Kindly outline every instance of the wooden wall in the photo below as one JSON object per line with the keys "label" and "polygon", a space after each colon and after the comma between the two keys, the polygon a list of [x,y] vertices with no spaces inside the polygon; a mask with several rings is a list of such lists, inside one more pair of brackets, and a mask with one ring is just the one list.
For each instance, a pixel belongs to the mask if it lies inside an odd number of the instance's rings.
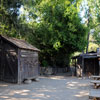
{"label": "wooden wall", "polygon": [[99,75],[99,63],[97,58],[88,58],[90,59],[85,59],[84,62],[84,71],[86,74],[91,73],[93,75]]}
{"label": "wooden wall", "polygon": [[79,64],[83,69],[83,73],[86,75],[90,74],[95,75],[99,75],[99,63],[98,58],[83,58],[84,60],[83,64],[84,62],[84,67],[82,67],[82,57],[79,57],[77,60],[77,64]]}
{"label": "wooden wall", "polygon": [[1,39],[0,42],[0,79],[5,81],[12,82],[17,82],[17,77],[18,79],[17,75],[18,76],[17,74],[18,73],[17,69],[18,71],[17,66],[18,66],[17,59],[17,48],[8,43],[8,42]]}
{"label": "wooden wall", "polygon": [[38,52],[34,51],[26,50],[20,50],[20,55],[19,53],[20,57],[19,55],[20,59],[19,57],[20,63],[20,70],[18,71],[21,71],[21,77],[20,75],[21,79],[21,80],[28,79],[30,79],[37,78],[39,73],[38,70],[39,70],[38,61]]}
{"label": "wooden wall", "polygon": [[37,78],[39,73],[38,70],[39,70],[38,63],[38,52],[29,50],[20,49],[16,46],[4,39],[1,39],[0,37],[0,80],[6,81],[9,82],[21,83],[24,79],[28,79],[31,78],[29,79]]}

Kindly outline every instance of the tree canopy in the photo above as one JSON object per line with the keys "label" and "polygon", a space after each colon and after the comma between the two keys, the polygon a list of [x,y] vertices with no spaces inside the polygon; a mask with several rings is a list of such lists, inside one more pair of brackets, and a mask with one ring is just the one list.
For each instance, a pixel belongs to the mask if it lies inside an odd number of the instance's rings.
{"label": "tree canopy", "polygon": [[79,6],[79,2],[75,2],[72,0],[73,1],[67,0],[60,0],[54,1],[50,0],[44,1],[46,0],[40,0],[40,2],[37,2],[34,8],[36,9],[32,9],[31,13],[33,12],[37,16],[36,20],[37,20],[36,22],[32,24],[34,28],[35,32],[33,32],[30,36],[29,34],[29,38],[32,42],[32,43],[36,45],[40,48],[41,52],[41,61],[47,61],[47,63],[52,65],[56,64],[58,66],[67,66],[65,65],[69,63],[66,63],[74,52],[76,51],[80,51],[84,50],[84,49],[86,45],[86,37],[87,31],[86,27],[82,24],[81,25],[81,20],[78,14],[79,12],[78,8]]}
{"label": "tree canopy", "polygon": [[100,25],[100,0],[83,0],[83,1],[85,5],[82,7],[85,8],[85,16],[84,16],[86,20],[87,25],[88,23],[88,27],[91,31],[91,29],[95,31],[93,33],[92,31],[93,38],[94,36],[95,42],[96,44],[100,44],[100,27],[99,29]]}

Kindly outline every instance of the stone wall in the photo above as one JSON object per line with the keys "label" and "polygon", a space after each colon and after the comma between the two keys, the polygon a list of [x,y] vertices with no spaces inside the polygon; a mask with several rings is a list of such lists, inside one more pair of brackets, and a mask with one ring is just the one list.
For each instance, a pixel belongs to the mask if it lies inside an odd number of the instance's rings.
{"label": "stone wall", "polygon": [[59,73],[66,73],[67,72],[67,68],[58,68],[46,67],[40,67],[40,75],[51,75]]}

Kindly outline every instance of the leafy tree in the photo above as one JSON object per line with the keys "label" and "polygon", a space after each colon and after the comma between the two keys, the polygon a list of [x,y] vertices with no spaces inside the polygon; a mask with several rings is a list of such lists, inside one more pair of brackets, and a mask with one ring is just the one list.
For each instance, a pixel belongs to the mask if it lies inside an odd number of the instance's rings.
{"label": "leafy tree", "polygon": [[[96,41],[95,42],[96,44],[100,44],[100,27],[99,29],[100,23],[100,0],[82,0],[84,1],[88,4],[84,6],[88,8],[86,10],[85,8],[86,14],[85,13],[86,17],[85,15],[86,19],[89,19],[89,23],[88,26],[90,30],[93,29],[94,29],[94,34],[93,35]],[[87,12],[88,12],[88,13],[87,14]],[[88,15],[89,15],[89,16],[88,17]]]}
{"label": "leafy tree", "polygon": [[20,37],[21,35],[20,34],[23,28],[22,29],[21,20],[17,17],[20,15],[19,8],[21,7],[22,3],[22,1],[20,0],[0,0],[0,20],[1,18],[0,23],[0,34],[4,34],[10,36],[16,37]]}
{"label": "leafy tree", "polygon": [[40,61],[42,62],[47,61],[48,65],[59,66],[63,67],[67,66],[70,60],[71,55],[76,51],[83,51],[86,45],[86,35],[87,31],[86,27],[82,24],[81,25],[81,20],[78,14],[79,9],[78,8],[80,2],[72,0],[56,0],[54,1],[50,0],[44,1],[46,0],[39,0],[35,5],[31,11],[30,10],[30,15],[34,14],[35,15],[36,13],[36,21],[35,19],[32,23],[31,21],[30,23],[32,27],[33,25],[35,32],[32,33],[28,35],[28,41],[29,41],[37,46],[41,50]]}

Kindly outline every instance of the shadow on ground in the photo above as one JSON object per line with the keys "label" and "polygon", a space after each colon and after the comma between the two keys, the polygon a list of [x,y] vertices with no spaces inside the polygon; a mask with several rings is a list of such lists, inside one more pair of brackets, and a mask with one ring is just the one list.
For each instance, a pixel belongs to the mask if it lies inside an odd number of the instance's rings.
{"label": "shadow on ground", "polygon": [[50,77],[40,77],[40,81],[38,82],[33,82],[30,84],[20,84],[22,85],[12,84],[8,83],[0,82],[0,100],[88,100],[88,92],[90,87],[89,83],[89,79],[82,79],[74,77],[52,76]]}

